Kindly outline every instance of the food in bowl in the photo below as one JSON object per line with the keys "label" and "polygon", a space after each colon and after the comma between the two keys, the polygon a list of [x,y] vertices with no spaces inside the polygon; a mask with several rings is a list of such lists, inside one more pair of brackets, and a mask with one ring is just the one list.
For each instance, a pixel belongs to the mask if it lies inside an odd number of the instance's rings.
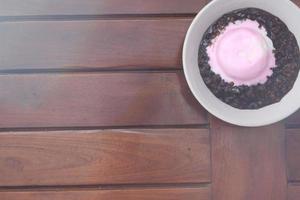
{"label": "food in bowl", "polygon": [[298,45],[295,36],[279,18],[263,10],[255,8],[246,8],[233,11],[224,15],[211,25],[204,34],[199,49],[198,62],[201,75],[206,85],[215,96],[230,106],[240,109],[257,109],[279,102],[292,88],[297,78],[300,67],[300,54]]}

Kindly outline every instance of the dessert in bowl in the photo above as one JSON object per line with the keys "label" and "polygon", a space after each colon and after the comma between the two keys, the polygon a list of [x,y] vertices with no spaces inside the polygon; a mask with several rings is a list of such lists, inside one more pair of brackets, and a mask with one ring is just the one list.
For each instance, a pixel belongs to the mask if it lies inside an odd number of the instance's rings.
{"label": "dessert in bowl", "polygon": [[183,55],[184,72],[188,83],[194,95],[203,106],[214,115],[230,123],[246,126],[260,126],[276,122],[295,112],[300,107],[300,81],[298,77],[300,66],[300,55],[299,51],[300,29],[296,24],[300,19],[300,11],[298,7],[288,0],[263,1],[259,0],[215,0],[203,9],[194,20],[187,34],[184,46]]}
{"label": "dessert in bowl", "polygon": [[290,90],[293,86],[299,72],[300,66],[300,55],[298,43],[295,37],[282,20],[268,12],[255,8],[246,8],[237,10],[227,13],[212,24],[204,34],[200,44],[198,61],[201,75],[208,88],[212,91],[214,95],[227,104],[240,109],[258,109],[263,107],[280,101]]}

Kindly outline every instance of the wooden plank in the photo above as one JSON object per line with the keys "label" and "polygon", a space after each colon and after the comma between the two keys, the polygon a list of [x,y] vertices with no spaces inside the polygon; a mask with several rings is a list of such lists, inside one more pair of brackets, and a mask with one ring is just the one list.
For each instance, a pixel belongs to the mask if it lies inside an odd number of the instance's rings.
{"label": "wooden plank", "polygon": [[300,185],[298,184],[289,184],[288,189],[288,200],[299,200],[300,198]]}
{"label": "wooden plank", "polygon": [[209,138],[208,131],[204,129],[164,129],[136,130],[127,130],[68,131],[58,132],[29,132],[13,133],[9,132],[0,134],[0,186],[49,185],[76,185],[99,184],[125,184],[148,183],[198,183],[210,181],[210,161]]}
{"label": "wooden plank", "polygon": [[287,130],[287,161],[288,173],[288,177],[289,181],[299,181],[300,179],[300,135],[300,129],[294,129],[290,130]]}
{"label": "wooden plank", "polygon": [[293,114],[293,115],[288,118],[287,119],[285,122],[287,125],[288,126],[292,127],[296,127],[300,126],[300,111],[297,111],[297,112]]}
{"label": "wooden plank", "polygon": [[19,127],[65,127],[116,126],[147,125],[169,125],[200,124],[207,123],[206,116],[206,112],[194,98],[188,88],[181,71],[172,73],[92,73],[48,74],[38,74],[4,75],[0,76],[0,128]]}
{"label": "wooden plank", "polygon": [[99,1],[91,0],[45,0],[41,1],[37,0],[0,0],[0,16],[15,16],[38,15],[99,15],[122,14],[179,14],[196,13],[206,4],[206,0],[187,0],[183,2],[180,0],[150,0],[152,1],[144,0],[103,0]]}
{"label": "wooden plank", "polygon": [[181,57],[182,46],[186,32],[191,21],[191,18],[181,19],[165,19],[142,20],[98,20],[76,21],[45,21],[23,22],[14,22],[0,23],[0,41],[1,45],[0,54],[1,61],[0,66],[0,70],[25,69],[86,69],[90,68],[97,69],[138,69],[169,68],[181,68]]}
{"label": "wooden plank", "polygon": [[0,198],[3,200],[15,200],[19,199],[26,200],[103,200],[109,200],[107,199],[116,200],[131,200],[135,199],[142,200],[209,200],[210,193],[209,188],[205,187],[206,188],[182,188],[160,189],[140,189],[118,190],[92,190],[70,191],[43,191],[13,192],[0,192]]}
{"label": "wooden plank", "polygon": [[216,119],[211,119],[212,148],[212,194],[214,200],[281,200],[286,199],[286,194],[287,182],[286,177],[284,145],[285,141],[283,125],[281,123],[270,126],[258,128],[243,128],[227,124]]}

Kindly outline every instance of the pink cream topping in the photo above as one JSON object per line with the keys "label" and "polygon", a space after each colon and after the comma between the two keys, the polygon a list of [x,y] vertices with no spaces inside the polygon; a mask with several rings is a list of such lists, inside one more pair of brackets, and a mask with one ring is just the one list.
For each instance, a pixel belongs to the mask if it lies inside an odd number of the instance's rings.
{"label": "pink cream topping", "polygon": [[273,51],[274,49],[272,40],[267,36],[267,32],[263,27],[259,28],[259,23],[248,19],[244,21],[236,21],[235,23],[231,23],[224,29],[222,33],[213,40],[212,45],[206,48],[209,58],[209,62],[212,71],[219,75],[227,82],[232,82],[236,85],[255,85],[259,83],[264,84],[267,80],[268,76],[271,76],[273,72],[271,68],[276,67],[275,62],[275,57]]}

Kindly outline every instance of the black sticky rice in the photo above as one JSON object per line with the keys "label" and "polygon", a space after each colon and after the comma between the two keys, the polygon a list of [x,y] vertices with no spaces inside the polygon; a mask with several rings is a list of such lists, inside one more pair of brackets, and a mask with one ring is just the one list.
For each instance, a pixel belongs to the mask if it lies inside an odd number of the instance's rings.
{"label": "black sticky rice", "polygon": [[[300,67],[300,53],[296,38],[289,30],[285,23],[275,16],[263,10],[254,8],[247,8],[238,10],[225,14],[208,28],[204,35],[200,45],[198,61],[201,74],[205,83],[214,95],[224,102],[236,108],[243,109],[258,109],[271,104],[278,102],[291,90],[298,75]],[[232,83],[225,82],[220,76],[211,71],[210,66],[208,63],[209,58],[205,49],[211,44],[213,39],[217,37],[228,24],[240,20],[245,20],[247,19],[254,20],[266,29],[268,37],[273,41],[275,58],[277,67],[272,69],[273,73],[268,79],[266,83],[249,86],[244,85],[240,86],[236,86]]]}

